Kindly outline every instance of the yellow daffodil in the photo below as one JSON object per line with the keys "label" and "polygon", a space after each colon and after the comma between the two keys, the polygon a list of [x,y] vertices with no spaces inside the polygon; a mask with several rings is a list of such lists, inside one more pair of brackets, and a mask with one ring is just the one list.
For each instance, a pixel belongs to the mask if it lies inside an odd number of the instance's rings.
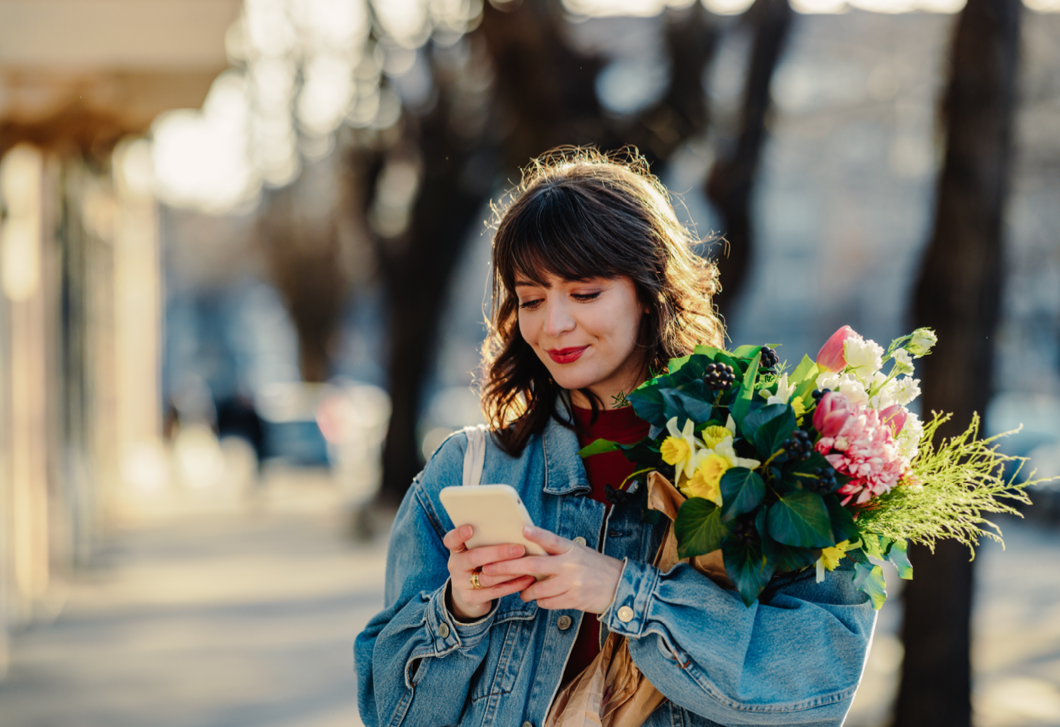
{"label": "yellow daffodil", "polygon": [[723,426],[714,425],[706,428],[700,433],[707,448],[712,449],[718,445],[722,440],[733,437],[733,432]]}
{"label": "yellow daffodil", "polygon": [[792,407],[797,420],[801,425],[801,419],[806,412],[806,408],[804,400],[802,396],[797,396],[792,399],[790,403]]}
{"label": "yellow daffodil", "polygon": [[710,500],[719,506],[723,503],[720,489],[720,481],[725,472],[734,467],[756,468],[760,464],[758,460],[738,457],[734,451],[733,440],[731,436],[723,437],[712,450],[704,449],[693,455],[690,464],[694,474],[678,488],[688,497],[700,497]]}
{"label": "yellow daffodil", "polygon": [[851,548],[851,544],[848,539],[837,544],[833,547],[826,548],[822,550],[821,558],[825,568],[829,571],[834,570],[838,565],[840,560],[845,557],[845,552]]}
{"label": "yellow daffodil", "polygon": [[692,461],[697,452],[703,449],[703,445],[696,438],[694,432],[695,423],[690,419],[686,419],[684,426],[680,431],[677,426],[678,417],[673,417],[667,423],[667,430],[670,435],[663,443],[660,452],[664,461],[675,467],[678,485],[682,479],[691,478],[694,472]]}

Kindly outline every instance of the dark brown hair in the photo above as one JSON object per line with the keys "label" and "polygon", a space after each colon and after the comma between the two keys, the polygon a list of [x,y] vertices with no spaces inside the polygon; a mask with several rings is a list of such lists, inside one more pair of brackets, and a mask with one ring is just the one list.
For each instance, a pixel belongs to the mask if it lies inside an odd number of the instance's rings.
{"label": "dark brown hair", "polygon": [[[515,283],[517,275],[542,284],[546,273],[568,280],[629,277],[647,311],[641,322],[640,341],[650,371],[665,372],[669,359],[688,354],[698,344],[721,345],[724,331],[711,300],[718,288],[716,267],[689,249],[700,240],[678,221],[666,188],[651,174],[644,159],[633,149],[606,156],[593,149],[561,147],[534,160],[523,172],[521,182],[494,210],[494,231],[492,263],[492,314],[483,353],[482,409],[498,443],[508,454],[519,456],[532,434],[541,432],[554,412],[555,397],[562,391],[519,331]],[[589,396],[595,411],[599,400]]]}

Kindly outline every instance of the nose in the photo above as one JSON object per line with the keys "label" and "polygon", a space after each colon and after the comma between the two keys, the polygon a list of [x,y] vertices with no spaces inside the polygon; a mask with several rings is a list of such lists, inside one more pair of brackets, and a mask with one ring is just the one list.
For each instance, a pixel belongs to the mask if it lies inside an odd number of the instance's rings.
{"label": "nose", "polygon": [[555,299],[547,301],[546,316],[544,328],[545,333],[551,338],[558,338],[575,327],[575,323],[574,319],[570,314],[568,307],[563,299],[558,296]]}

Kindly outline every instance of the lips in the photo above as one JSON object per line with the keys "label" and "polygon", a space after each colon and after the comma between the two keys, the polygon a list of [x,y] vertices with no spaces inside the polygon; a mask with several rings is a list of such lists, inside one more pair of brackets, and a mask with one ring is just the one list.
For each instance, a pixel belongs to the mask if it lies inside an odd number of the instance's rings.
{"label": "lips", "polygon": [[587,350],[589,346],[585,346],[560,349],[553,349],[546,351],[554,362],[562,364],[571,363],[579,359],[583,353]]}

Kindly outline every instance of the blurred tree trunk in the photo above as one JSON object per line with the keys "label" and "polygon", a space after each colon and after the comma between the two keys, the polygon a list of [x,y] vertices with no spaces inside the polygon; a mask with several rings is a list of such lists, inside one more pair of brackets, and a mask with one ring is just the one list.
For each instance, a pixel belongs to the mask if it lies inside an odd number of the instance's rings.
{"label": "blurred tree trunk", "polygon": [[766,119],[771,106],[770,89],[772,79],[785,45],[793,18],[793,12],[788,0],[756,0],[747,12],[746,21],[752,24],[754,35],[742,103],[740,133],[731,154],[719,156],[709,173],[705,184],[707,196],[721,214],[723,234],[728,244],[727,255],[718,256],[723,291],[715,299],[723,316],[730,312],[732,302],[742,288],[749,271],[753,246],[753,232],[751,206],[754,184],[766,135]]}
{"label": "blurred tree trunk", "polygon": [[[951,52],[951,76],[942,108],[946,129],[946,155],[938,186],[934,231],[916,284],[914,307],[915,326],[933,326],[940,340],[933,353],[919,363],[924,384],[923,411],[953,411],[953,420],[939,431],[943,437],[962,432],[975,412],[984,413],[991,393],[995,330],[998,323],[1002,281],[1002,231],[1004,207],[1009,185],[1012,129],[1016,98],[1021,0],[970,0],[958,18]],[[972,565],[967,548],[947,541],[931,556],[924,547],[912,549],[917,576],[904,589],[905,611],[902,633],[905,651],[894,724],[904,727],[971,724],[971,631]]]}
{"label": "blurred tree trunk", "polygon": [[[427,52],[435,95],[426,110],[405,110],[401,140],[385,154],[366,164],[351,160],[351,167],[369,171],[355,186],[367,192],[365,200],[368,220],[375,221],[376,256],[385,287],[389,349],[387,375],[393,411],[383,449],[383,476],[378,500],[389,505],[398,505],[423,463],[417,429],[423,386],[434,365],[449,284],[472,227],[483,222],[483,210],[498,172],[496,146],[488,99],[488,65],[483,44],[472,37],[469,59],[463,61]],[[388,235],[378,216],[389,205],[381,196],[401,192],[386,178],[388,165],[396,162],[415,169],[418,176],[414,198],[395,234]]]}
{"label": "blurred tree trunk", "polygon": [[297,334],[301,376],[305,382],[324,382],[330,377],[334,338],[341,322],[352,278],[350,246],[354,243],[343,231],[337,209],[335,169],[326,161],[307,165],[296,182],[283,188],[267,192],[257,236],[265,252],[270,275],[285,301]]}

